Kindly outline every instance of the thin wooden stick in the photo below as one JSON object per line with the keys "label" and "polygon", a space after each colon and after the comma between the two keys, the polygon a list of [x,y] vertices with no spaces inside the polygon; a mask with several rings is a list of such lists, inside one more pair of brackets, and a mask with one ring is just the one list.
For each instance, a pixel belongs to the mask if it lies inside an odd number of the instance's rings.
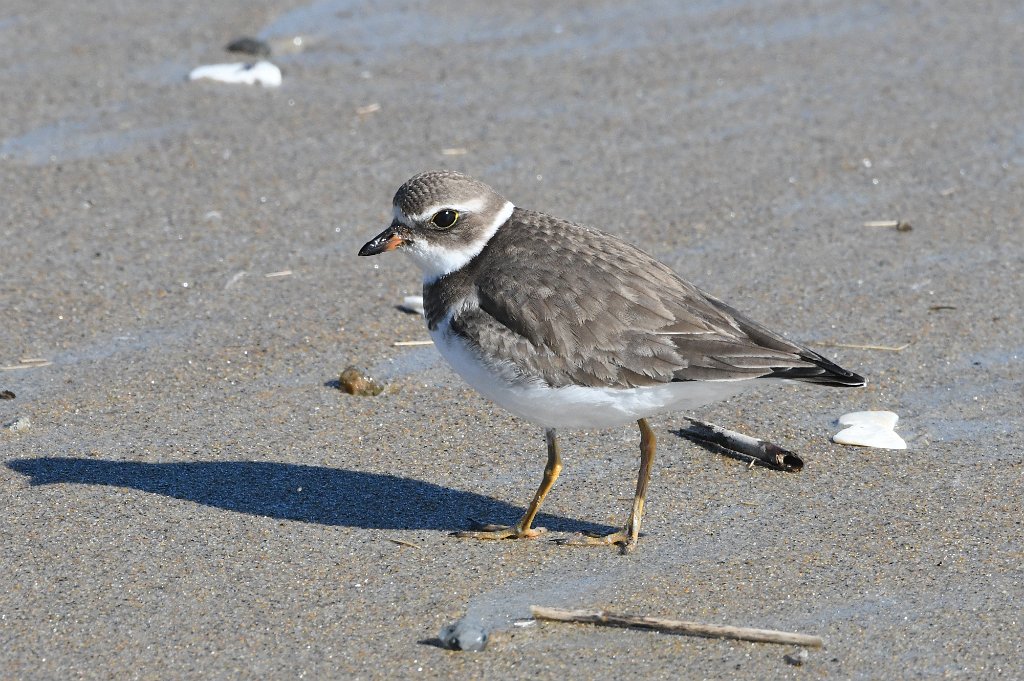
{"label": "thin wooden stick", "polygon": [[814,345],[825,347],[845,348],[871,350],[898,352],[907,348],[912,344],[908,342],[898,346],[893,346],[866,344],[857,344],[830,342],[815,342]]}
{"label": "thin wooden stick", "polygon": [[417,549],[421,548],[418,545],[408,541],[396,538],[388,537],[384,537],[389,541],[401,546],[405,546]]}
{"label": "thin wooden stick", "polygon": [[802,470],[804,464],[801,458],[792,452],[770,442],[749,436],[708,423],[686,417],[692,425],[679,433],[688,438],[717,445],[731,452],[750,459],[750,464],[759,461],[772,468],[789,472],[797,472]]}
{"label": "thin wooden stick", "polygon": [[593,610],[569,610],[539,606],[531,606],[531,613],[535,618],[554,621],[587,623],[611,626],[634,627],[713,638],[725,638],[761,642],[795,645],[817,648],[824,646],[823,638],[817,636],[773,630],[716,625],[654,617],[625,615]]}
{"label": "thin wooden stick", "polygon": [[409,341],[397,341],[393,343],[393,347],[402,347],[425,346],[432,345],[434,344],[432,340],[411,340]]}
{"label": "thin wooden stick", "polygon": [[33,359],[33,360],[16,365],[2,366],[0,370],[5,371],[10,371],[23,369],[38,368],[44,367],[52,365],[52,362],[45,360],[37,360]]}

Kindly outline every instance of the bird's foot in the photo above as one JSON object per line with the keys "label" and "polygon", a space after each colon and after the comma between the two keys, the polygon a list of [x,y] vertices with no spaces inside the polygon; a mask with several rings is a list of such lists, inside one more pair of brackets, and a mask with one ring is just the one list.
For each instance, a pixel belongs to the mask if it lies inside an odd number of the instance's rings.
{"label": "bird's foot", "polygon": [[598,546],[619,545],[623,554],[631,553],[635,548],[637,541],[628,530],[623,529],[612,533],[603,535],[596,533],[586,533],[556,540],[556,544],[567,546]]}
{"label": "bird's foot", "polygon": [[485,540],[520,539],[527,538],[534,538],[546,532],[544,527],[521,529],[518,525],[508,526],[484,523],[473,520],[471,530],[453,532],[452,536],[463,538],[469,538]]}

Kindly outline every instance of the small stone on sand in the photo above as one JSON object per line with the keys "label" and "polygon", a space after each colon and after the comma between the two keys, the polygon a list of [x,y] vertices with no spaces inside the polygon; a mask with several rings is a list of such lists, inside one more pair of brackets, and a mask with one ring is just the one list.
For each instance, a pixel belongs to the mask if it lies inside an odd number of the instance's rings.
{"label": "small stone on sand", "polygon": [[439,638],[443,646],[451,650],[455,650],[475,652],[483,651],[486,647],[488,640],[487,632],[477,624],[467,623],[464,619],[446,626],[439,632]]}
{"label": "small stone on sand", "polygon": [[21,432],[26,431],[31,427],[31,423],[29,417],[21,417],[5,425],[5,427],[8,431],[15,432]]}
{"label": "small stone on sand", "polygon": [[259,57],[269,57],[271,53],[270,45],[264,41],[250,37],[243,37],[233,41],[226,46],[226,51],[246,54]]}
{"label": "small stone on sand", "polygon": [[405,311],[422,315],[424,314],[424,302],[422,296],[404,296],[402,305],[399,307]]}
{"label": "small stone on sand", "polygon": [[339,388],[343,391],[349,394],[359,396],[375,396],[380,394],[384,390],[384,386],[355,366],[350,366],[341,372],[339,379]]}
{"label": "small stone on sand", "polygon": [[803,648],[799,649],[783,656],[786,663],[795,666],[802,666],[809,659],[809,654],[807,650]]}

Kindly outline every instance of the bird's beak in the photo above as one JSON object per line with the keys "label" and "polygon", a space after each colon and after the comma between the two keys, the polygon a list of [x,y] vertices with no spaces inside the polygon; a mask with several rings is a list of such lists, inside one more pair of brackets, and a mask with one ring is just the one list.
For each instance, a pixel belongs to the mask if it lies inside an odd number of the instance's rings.
{"label": "bird's beak", "polygon": [[376,255],[393,250],[409,242],[409,239],[403,236],[400,232],[405,227],[396,221],[387,228],[368,242],[362,246],[358,253],[359,256],[369,256]]}

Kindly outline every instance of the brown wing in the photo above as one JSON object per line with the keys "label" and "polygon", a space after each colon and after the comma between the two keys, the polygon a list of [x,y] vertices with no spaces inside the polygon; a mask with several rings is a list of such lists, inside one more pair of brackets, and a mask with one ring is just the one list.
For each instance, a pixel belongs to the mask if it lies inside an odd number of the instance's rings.
{"label": "brown wing", "polygon": [[612,236],[542,214],[517,209],[508,223],[498,231],[472,269],[479,304],[453,317],[451,328],[487,355],[516,366],[526,375],[540,375],[551,386],[577,385],[625,388],[688,380],[738,380],[768,376],[862,385],[863,379],[840,368],[820,356],[773,333],[693,286],[640,250]]}

